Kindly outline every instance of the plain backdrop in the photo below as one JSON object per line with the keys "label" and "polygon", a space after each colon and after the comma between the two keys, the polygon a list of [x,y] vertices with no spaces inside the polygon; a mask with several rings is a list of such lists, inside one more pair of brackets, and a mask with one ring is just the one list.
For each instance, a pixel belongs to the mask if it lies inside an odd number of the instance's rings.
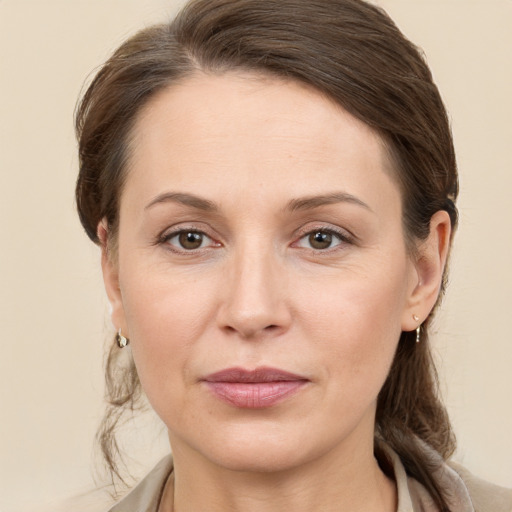
{"label": "plain backdrop", "polygon": [[[0,473],[0,512],[55,511],[63,498],[93,489],[93,436],[101,414],[103,393],[102,365],[105,342],[112,334],[100,273],[98,249],[88,241],[76,218],[73,193],[78,163],[71,116],[84,81],[122,40],[139,28],[168,18],[183,2],[156,0],[0,0]],[[512,302],[512,205],[509,197],[512,189],[512,64],[512,0],[380,0],[407,36],[424,49],[452,119],[461,177],[460,226],[452,258],[450,286],[437,323],[436,347],[444,396],[460,443],[455,457],[480,476],[512,487],[512,338],[510,325]],[[133,469],[140,476],[167,450],[163,429],[146,414],[129,427],[124,437],[134,456]]]}

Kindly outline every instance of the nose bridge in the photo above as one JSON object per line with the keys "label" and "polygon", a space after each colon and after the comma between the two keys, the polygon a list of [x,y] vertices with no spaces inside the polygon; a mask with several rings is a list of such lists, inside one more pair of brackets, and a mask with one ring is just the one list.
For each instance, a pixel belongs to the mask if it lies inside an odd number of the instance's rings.
{"label": "nose bridge", "polygon": [[281,331],[286,328],[289,321],[283,289],[283,274],[275,251],[270,243],[266,240],[255,238],[241,243],[234,252],[230,262],[229,277],[226,281],[225,297],[219,318],[222,327],[229,330],[238,332],[242,337],[253,337],[264,332],[275,331]]}

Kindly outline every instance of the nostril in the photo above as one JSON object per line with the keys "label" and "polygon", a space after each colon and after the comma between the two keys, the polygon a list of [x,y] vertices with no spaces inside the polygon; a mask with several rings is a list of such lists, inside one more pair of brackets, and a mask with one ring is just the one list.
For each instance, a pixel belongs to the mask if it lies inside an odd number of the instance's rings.
{"label": "nostril", "polygon": [[261,329],[251,328],[252,327],[240,328],[235,327],[237,326],[227,325],[224,326],[224,332],[231,334],[238,333],[245,338],[251,338],[258,337],[258,333],[261,334],[265,333],[270,334],[276,333],[280,330],[279,326],[275,324],[271,324],[266,326]]}

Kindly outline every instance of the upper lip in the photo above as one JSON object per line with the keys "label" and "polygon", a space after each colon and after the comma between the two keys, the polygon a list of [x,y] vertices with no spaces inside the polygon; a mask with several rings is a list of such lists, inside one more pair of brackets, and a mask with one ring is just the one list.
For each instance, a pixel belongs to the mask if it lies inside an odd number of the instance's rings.
{"label": "upper lip", "polygon": [[238,367],[229,368],[213,373],[205,377],[203,380],[209,382],[249,383],[258,383],[282,381],[304,381],[308,380],[306,377],[283,370],[269,367],[262,367],[251,370]]}

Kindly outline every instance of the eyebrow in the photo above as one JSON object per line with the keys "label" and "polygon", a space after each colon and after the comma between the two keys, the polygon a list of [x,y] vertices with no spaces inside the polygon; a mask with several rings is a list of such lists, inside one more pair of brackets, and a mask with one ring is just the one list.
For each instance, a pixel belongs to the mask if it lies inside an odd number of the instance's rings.
{"label": "eyebrow", "polygon": [[372,212],[374,211],[364,202],[362,200],[351,194],[343,192],[335,192],[330,194],[310,196],[291,200],[287,205],[286,209],[292,211],[298,211],[312,209],[327,205],[343,202],[358,205]]}
{"label": "eyebrow", "polygon": [[208,212],[217,212],[219,209],[215,203],[211,201],[192,194],[172,192],[164,193],[157,196],[144,208],[146,210],[155,205],[170,202],[178,203]]}
{"label": "eyebrow", "polygon": [[[284,209],[292,212],[318,208],[322,206],[338,203],[351,203],[362,207],[370,211],[373,211],[367,204],[355,196],[351,194],[343,192],[337,192],[328,194],[309,196],[290,200]],[[144,209],[146,210],[157,204],[172,202],[181,204],[195,208],[207,212],[218,212],[220,209],[217,204],[211,201],[192,194],[175,192],[167,192],[157,196],[148,203]]]}

